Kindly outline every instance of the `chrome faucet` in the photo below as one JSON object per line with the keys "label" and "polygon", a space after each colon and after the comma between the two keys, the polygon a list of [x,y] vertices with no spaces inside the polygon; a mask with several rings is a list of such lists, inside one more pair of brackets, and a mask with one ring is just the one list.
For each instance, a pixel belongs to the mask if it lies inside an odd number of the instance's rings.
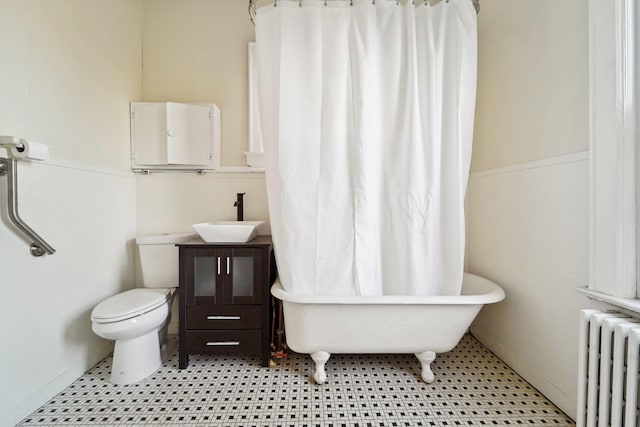
{"label": "chrome faucet", "polygon": [[235,202],[234,203],[234,207],[238,208],[237,209],[237,221],[242,221],[244,220],[243,215],[244,217],[243,210],[243,196],[247,193],[237,193],[237,198]]}

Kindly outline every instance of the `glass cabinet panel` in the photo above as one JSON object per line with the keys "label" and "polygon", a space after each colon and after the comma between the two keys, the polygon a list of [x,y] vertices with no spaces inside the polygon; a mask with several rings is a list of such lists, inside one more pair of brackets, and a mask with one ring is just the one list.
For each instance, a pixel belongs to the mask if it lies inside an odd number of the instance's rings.
{"label": "glass cabinet panel", "polygon": [[254,278],[254,256],[235,256],[231,259],[233,264],[232,291],[234,297],[240,297],[244,296],[253,298],[255,285]]}
{"label": "glass cabinet panel", "polygon": [[219,261],[219,257],[211,256],[194,256],[194,297],[216,297],[216,280],[217,264]]}

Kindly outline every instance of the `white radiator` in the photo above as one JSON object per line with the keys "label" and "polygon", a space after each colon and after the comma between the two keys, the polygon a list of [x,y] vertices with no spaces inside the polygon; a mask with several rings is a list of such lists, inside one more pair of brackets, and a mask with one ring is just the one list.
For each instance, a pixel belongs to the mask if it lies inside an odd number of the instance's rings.
{"label": "white radiator", "polygon": [[640,376],[638,362],[640,350],[640,319],[634,319],[623,314],[606,312],[592,309],[581,310],[579,327],[578,390],[577,427],[611,426],[616,427],[636,427],[640,426],[638,391]]}

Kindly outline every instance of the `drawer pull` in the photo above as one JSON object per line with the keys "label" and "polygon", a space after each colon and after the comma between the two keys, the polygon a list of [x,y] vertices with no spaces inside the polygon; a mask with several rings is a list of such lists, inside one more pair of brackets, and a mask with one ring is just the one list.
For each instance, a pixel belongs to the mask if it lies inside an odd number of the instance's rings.
{"label": "drawer pull", "polygon": [[209,346],[236,346],[240,345],[240,342],[238,341],[227,341],[223,342],[207,342],[206,345]]}
{"label": "drawer pull", "polygon": [[239,320],[242,318],[239,316],[207,316],[207,320]]}

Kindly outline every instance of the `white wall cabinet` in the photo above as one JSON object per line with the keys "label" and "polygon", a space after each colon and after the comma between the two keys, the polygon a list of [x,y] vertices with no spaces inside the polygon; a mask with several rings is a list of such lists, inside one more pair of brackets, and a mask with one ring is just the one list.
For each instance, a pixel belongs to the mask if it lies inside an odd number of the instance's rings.
{"label": "white wall cabinet", "polygon": [[192,104],[168,102],[137,102],[131,104],[131,152],[132,170],[146,169],[219,169],[220,125],[220,110],[215,104]]}

